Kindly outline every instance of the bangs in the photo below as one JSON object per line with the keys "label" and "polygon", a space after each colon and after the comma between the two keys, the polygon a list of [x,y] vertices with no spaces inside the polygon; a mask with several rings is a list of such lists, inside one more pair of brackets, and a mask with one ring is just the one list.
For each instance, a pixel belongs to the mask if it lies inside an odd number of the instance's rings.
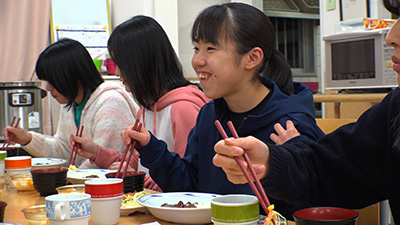
{"label": "bangs", "polygon": [[231,24],[234,24],[228,22],[232,17],[230,12],[228,12],[228,8],[221,5],[215,6],[215,10],[206,10],[201,13],[200,14],[195,21],[191,32],[191,36],[192,42],[199,42],[200,40],[205,42],[210,43],[217,45],[222,44],[217,41],[222,40],[226,41],[230,39],[232,35],[231,31],[232,29]]}

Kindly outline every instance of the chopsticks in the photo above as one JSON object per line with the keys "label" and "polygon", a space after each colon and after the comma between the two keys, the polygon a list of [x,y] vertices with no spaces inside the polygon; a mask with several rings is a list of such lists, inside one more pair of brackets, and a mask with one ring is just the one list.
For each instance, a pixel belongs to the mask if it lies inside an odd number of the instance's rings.
{"label": "chopsticks", "polygon": [[[68,169],[70,166],[71,165],[75,165],[76,158],[77,154],[76,152],[79,147],[79,144],[77,143],[75,143],[72,149],[68,165]],[[82,133],[83,133],[84,126],[78,126],[76,133],[76,136],[82,137]]]}
{"label": "chopsticks", "polygon": [[[118,178],[121,173],[121,170],[126,157],[128,152],[130,152],[130,154],[126,163],[127,163],[122,174],[122,178],[123,180],[125,176],[129,166],[129,163],[131,159],[134,152],[135,147],[137,142],[138,141],[134,140],[128,145],[127,146],[125,150],[124,155],[119,166],[119,168],[116,174],[115,178]],[[139,123],[140,118],[137,118],[133,127],[132,130],[139,131],[141,130],[142,124],[143,123]],[[135,170],[137,171],[138,169],[136,166]]]}
{"label": "chopsticks", "polygon": [[[16,118],[14,115],[12,122],[10,126],[16,128],[17,128],[20,122],[21,118],[18,118],[17,122],[14,127],[14,123]],[[3,150],[8,150],[9,142],[7,141],[6,140],[3,144],[2,148],[0,149]],[[10,133],[9,139],[12,139],[13,137],[12,133],[11,135]]]}
{"label": "chopsticks", "polygon": [[[270,206],[270,203],[268,198],[255,172],[251,162],[246,152],[244,152],[243,156],[247,164],[253,178],[253,179],[249,176],[248,172],[241,161],[240,160],[239,156],[235,156],[234,158],[237,163],[241,169],[254,193],[257,197],[261,205],[266,213],[269,211],[268,206]],[[225,139],[229,138],[228,137],[223,128],[221,124],[217,119],[214,123],[222,137]],[[231,132],[235,139],[239,137],[231,121],[230,122],[229,120],[227,124]],[[254,183],[255,180],[256,186]]]}

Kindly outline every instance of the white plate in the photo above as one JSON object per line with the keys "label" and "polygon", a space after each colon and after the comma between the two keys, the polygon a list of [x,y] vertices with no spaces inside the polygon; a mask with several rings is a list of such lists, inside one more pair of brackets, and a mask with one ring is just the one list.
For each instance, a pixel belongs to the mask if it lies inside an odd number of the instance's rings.
{"label": "white plate", "polygon": [[57,168],[61,168],[63,165],[67,163],[67,161],[66,159],[58,158],[32,158],[32,170],[38,169]]}
{"label": "white plate", "polygon": [[97,175],[99,179],[100,178],[106,178],[105,174],[106,175],[108,173],[116,172],[116,170],[98,169],[80,169],[78,170],[69,170],[67,174],[67,179],[73,184],[84,184],[85,181],[91,179],[97,179],[95,178],[85,178],[88,176],[93,175]]}
{"label": "white plate", "polygon": [[145,212],[149,211],[145,208],[147,207],[142,206],[139,206],[135,207],[127,207],[123,208],[121,207],[120,215],[123,216],[128,216],[133,213],[138,212]]}
{"label": "white plate", "polygon": [[[175,223],[186,224],[204,224],[211,223],[211,199],[221,195],[215,194],[204,193],[186,192],[172,192],[168,193],[163,193],[147,195],[142,197],[138,199],[138,202],[143,205],[156,217],[162,220]],[[189,202],[193,203],[197,202],[198,204],[197,208],[183,208],[163,207],[160,206],[165,203],[172,204],[176,204],[180,201],[185,203]]]}

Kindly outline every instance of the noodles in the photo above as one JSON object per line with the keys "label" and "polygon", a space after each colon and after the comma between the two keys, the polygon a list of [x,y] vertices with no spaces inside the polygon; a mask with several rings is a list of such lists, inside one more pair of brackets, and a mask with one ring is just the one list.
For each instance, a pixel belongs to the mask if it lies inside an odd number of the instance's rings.
{"label": "noodles", "polygon": [[136,207],[141,207],[141,205],[136,201],[141,197],[149,194],[151,194],[145,191],[140,191],[142,192],[127,193],[123,196],[121,204],[121,208]]}
{"label": "noodles", "polygon": [[268,208],[268,215],[265,219],[264,225],[282,225],[280,224],[286,225],[287,223],[286,218],[282,216],[282,215],[275,211],[273,211],[274,207],[274,205],[270,205]]}

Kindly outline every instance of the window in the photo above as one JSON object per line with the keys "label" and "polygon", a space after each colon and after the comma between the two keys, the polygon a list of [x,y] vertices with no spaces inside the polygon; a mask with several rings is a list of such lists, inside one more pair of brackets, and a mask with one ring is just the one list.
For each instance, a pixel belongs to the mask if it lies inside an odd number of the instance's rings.
{"label": "window", "polygon": [[319,21],[314,19],[284,18],[286,17],[269,17],[275,28],[276,34],[276,45],[280,52],[284,54],[290,65],[294,76],[317,76],[316,65],[316,58],[317,60],[316,49],[318,48],[316,40],[317,40],[315,32],[317,29]]}

